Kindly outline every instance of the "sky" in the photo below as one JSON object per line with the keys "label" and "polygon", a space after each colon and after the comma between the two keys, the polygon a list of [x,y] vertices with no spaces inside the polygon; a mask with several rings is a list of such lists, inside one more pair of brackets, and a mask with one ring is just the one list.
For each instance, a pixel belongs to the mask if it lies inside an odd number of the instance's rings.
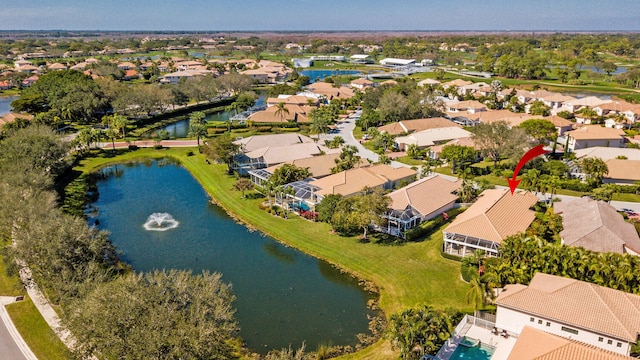
{"label": "sky", "polygon": [[153,31],[281,31],[396,30],[437,31],[471,30],[492,31],[640,31],[640,0],[402,0],[0,0],[0,30],[130,30]]}

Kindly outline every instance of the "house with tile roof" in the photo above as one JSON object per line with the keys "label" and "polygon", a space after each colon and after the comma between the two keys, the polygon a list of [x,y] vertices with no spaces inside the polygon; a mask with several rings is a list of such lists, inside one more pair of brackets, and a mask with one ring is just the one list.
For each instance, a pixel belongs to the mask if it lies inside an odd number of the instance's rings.
{"label": "house with tile roof", "polygon": [[313,139],[303,135],[295,133],[284,133],[282,134],[273,134],[252,136],[236,140],[233,144],[240,146],[242,152],[248,152],[270,146],[284,146],[302,143],[314,143]]}
{"label": "house with tile roof", "polygon": [[525,326],[519,336],[513,347],[508,355],[507,360],[583,360],[587,359],[592,360],[630,360],[635,358],[610,351],[579,341],[538,330],[530,326]]}
{"label": "house with tile roof", "polygon": [[398,186],[401,182],[411,182],[416,175],[417,171],[405,167],[395,168],[385,164],[373,165],[375,166],[356,168],[344,171],[310,182],[310,185],[320,188],[315,193],[317,202],[320,202],[324,196],[332,194],[339,194],[345,196],[349,196],[359,193],[364,187],[375,188],[391,189]]}
{"label": "house with tile roof", "polygon": [[640,296],[573,279],[537,272],[528,286],[520,284],[507,285],[496,298],[497,311],[495,326],[510,333],[521,334],[526,326],[565,338],[574,340],[623,355],[628,355],[632,345],[637,343],[640,332]]}
{"label": "house with tile roof", "polygon": [[398,237],[404,237],[406,231],[453,208],[458,196],[456,192],[461,186],[462,180],[458,179],[454,181],[449,180],[439,175],[426,177],[394,191],[387,195],[392,201],[389,210],[382,216],[386,219],[386,224],[375,229]]}
{"label": "house with tile roof", "polygon": [[13,122],[17,120],[18,119],[29,120],[33,120],[34,116],[33,115],[20,113],[11,112],[1,116],[0,117],[0,127],[7,123]]}
{"label": "house with tile roof", "polygon": [[375,87],[375,83],[365,78],[359,78],[352,81],[351,80],[350,86],[359,90],[365,90],[369,88]]}
{"label": "house with tile roof", "polygon": [[444,238],[443,251],[446,253],[463,257],[471,254],[476,250],[483,250],[489,256],[497,256],[500,244],[506,237],[523,232],[528,228],[535,218],[535,212],[530,209],[539,199],[530,192],[516,192],[512,194],[508,189],[489,189],[482,192],[474,204],[461,214],[448,226],[443,231]]}
{"label": "house with tile roof", "polygon": [[396,137],[394,141],[397,147],[402,151],[406,151],[410,145],[415,145],[421,149],[440,144],[456,139],[471,137],[472,133],[459,127],[452,126],[450,127],[433,128],[413,133],[406,136]]}
{"label": "house with tile roof", "polygon": [[610,252],[635,255],[640,254],[640,238],[633,225],[625,221],[623,217],[618,213],[614,207],[603,201],[597,201],[587,197],[583,197],[567,202],[559,202],[554,205],[554,212],[562,216],[563,229],[560,233],[563,245],[580,247],[597,252]]}
{"label": "house with tile roof", "polygon": [[303,95],[297,94],[299,95],[280,95],[275,98],[268,98],[265,102],[268,107],[274,106],[281,102],[283,102],[288,105],[294,105],[303,106],[307,105],[318,106],[319,102],[318,97],[310,97]]}
{"label": "house with tile roof", "polygon": [[640,182],[640,160],[618,159],[612,159],[605,161],[609,172],[603,177],[603,183],[623,185],[631,185]]}
{"label": "house with tile roof", "polygon": [[405,134],[431,129],[449,127],[455,127],[462,128],[462,126],[456,124],[450,120],[442,117],[433,117],[435,118],[430,118],[407,120],[403,120],[385,125],[377,128],[379,132],[386,132],[392,135],[399,135],[405,133]]}
{"label": "house with tile roof", "polygon": [[256,123],[284,123],[288,122],[305,123],[312,122],[309,116],[309,112],[318,107],[305,105],[301,106],[294,104],[286,104],[286,108],[289,112],[278,113],[278,106],[270,106],[265,109],[254,113],[249,116],[249,120],[250,120]]}
{"label": "house with tile roof", "polygon": [[325,146],[314,143],[297,143],[299,144],[268,146],[234,156],[232,168],[242,175],[246,174],[251,170],[267,168],[271,166],[299,159],[306,158],[328,153],[340,153],[339,149],[329,149]]}
{"label": "house with tile roof", "polygon": [[567,151],[575,151],[575,150],[598,146],[620,148],[624,147],[624,131],[620,129],[610,128],[603,127],[599,125],[586,125],[574,130],[566,132],[567,139]]}
{"label": "house with tile roof", "polygon": [[354,96],[355,94],[354,90],[346,86],[334,87],[333,84],[328,83],[324,82],[315,82],[307,86],[307,91],[309,92],[325,98],[330,102],[333,99],[348,99]]}

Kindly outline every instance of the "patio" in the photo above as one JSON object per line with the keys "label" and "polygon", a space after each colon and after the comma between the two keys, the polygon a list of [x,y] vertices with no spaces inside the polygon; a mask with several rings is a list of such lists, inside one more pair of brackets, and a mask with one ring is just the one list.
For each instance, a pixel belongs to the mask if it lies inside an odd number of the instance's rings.
{"label": "patio", "polygon": [[470,315],[466,315],[457,326],[452,337],[448,340],[438,352],[436,356],[437,360],[449,360],[461,341],[464,337],[479,340],[481,344],[487,345],[495,349],[495,350],[490,360],[506,360],[517,340],[517,336],[509,332],[507,337],[502,336],[500,332],[494,333],[495,324],[489,321],[480,319]]}

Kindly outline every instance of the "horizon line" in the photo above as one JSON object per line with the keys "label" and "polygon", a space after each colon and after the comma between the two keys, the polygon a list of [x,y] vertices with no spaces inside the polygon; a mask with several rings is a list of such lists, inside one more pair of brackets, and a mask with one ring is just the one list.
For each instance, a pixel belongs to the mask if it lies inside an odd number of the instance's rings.
{"label": "horizon line", "polygon": [[508,30],[483,30],[471,29],[463,30],[459,29],[455,30],[428,30],[406,29],[380,29],[358,30],[324,30],[320,29],[308,30],[278,30],[274,29],[266,30],[265,29],[259,30],[192,30],[152,30],[148,29],[144,30],[121,30],[91,29],[0,29],[0,32],[50,32],[55,31],[59,32],[63,31],[68,32],[124,32],[143,33],[147,32],[176,33],[219,33],[223,32],[244,33],[267,33],[271,32],[280,33],[310,33],[331,32],[335,33],[339,32],[344,33],[381,32],[415,32],[436,33],[440,32],[444,33],[449,32],[492,32],[503,33],[524,32],[567,33],[640,33],[640,29],[632,30],[575,30],[543,29],[524,29],[518,30],[514,29]]}

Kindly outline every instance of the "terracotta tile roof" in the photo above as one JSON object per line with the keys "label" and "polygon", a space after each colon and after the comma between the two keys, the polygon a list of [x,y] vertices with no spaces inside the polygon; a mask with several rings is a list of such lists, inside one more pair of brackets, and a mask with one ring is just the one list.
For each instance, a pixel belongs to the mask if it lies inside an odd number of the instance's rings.
{"label": "terracotta tile roof", "polygon": [[418,82],[419,87],[420,86],[431,85],[436,85],[440,84],[440,81],[433,79],[428,78]]}
{"label": "terracotta tile roof", "polygon": [[55,64],[48,65],[48,68],[52,70],[66,70],[67,68],[67,66],[60,63],[53,63]]}
{"label": "terracotta tile roof", "polygon": [[537,98],[541,98],[544,101],[560,103],[562,102],[562,103],[575,100],[577,98],[570,96],[561,94],[561,93],[548,92],[547,94],[543,96]]}
{"label": "terracotta tile roof", "polygon": [[434,128],[416,132],[407,136],[397,137],[395,140],[396,143],[409,145],[410,144],[414,144],[420,147],[432,146],[438,143],[458,138],[463,138],[470,137],[472,133],[459,127],[443,127],[439,128]]}
{"label": "terracotta tile roof", "polygon": [[472,137],[468,137],[464,138],[460,138],[452,140],[444,144],[438,145],[437,145],[430,147],[430,151],[436,154],[439,154],[444,146],[451,145],[467,146],[472,147],[477,150],[480,150],[475,144]]}
{"label": "terracotta tile roof", "polygon": [[456,127],[461,128],[463,127],[443,117],[436,117],[434,118],[405,120],[388,124],[377,128],[381,132],[386,132],[392,135],[397,135],[403,133],[408,133],[420,131],[437,128],[450,127]]}
{"label": "terracotta tile roof", "polygon": [[576,157],[580,159],[584,157],[599,158],[605,161],[609,160],[614,159],[619,156],[625,156],[629,160],[640,160],[640,149],[628,148],[621,148],[599,147],[592,147],[588,148],[575,150]]}
{"label": "terracotta tile roof", "polygon": [[640,332],[640,296],[585,282],[546,274],[537,272],[528,286],[519,285],[513,289],[509,284],[496,300],[497,305],[529,314],[556,321],[572,326],[630,342],[635,343]]}
{"label": "terracotta tile roof", "polygon": [[508,110],[490,110],[488,111],[480,112],[475,114],[473,120],[478,120],[484,123],[493,123],[499,121],[504,121],[508,122],[511,127],[519,126],[523,122],[527,120],[536,118],[538,119],[542,117],[524,113],[515,113]]}
{"label": "terracotta tile roof", "polygon": [[491,241],[500,244],[504,238],[525,231],[535,218],[535,212],[529,209],[538,201],[537,197],[528,192],[517,192],[512,195],[508,189],[490,189],[482,192],[477,201],[464,212],[458,216],[444,231],[448,233],[455,233]]}
{"label": "terracotta tile roof", "polygon": [[[337,152],[335,153],[315,156],[288,161],[286,163],[294,165],[301,168],[308,168],[313,177],[318,178],[330,175],[331,173],[331,169],[336,166],[335,159],[339,158],[339,153]],[[279,167],[283,164],[278,164],[280,165],[273,166],[266,169],[265,170],[272,173]],[[364,166],[364,162],[362,165]]]}
{"label": "terracotta tile roof", "polygon": [[586,197],[567,202],[559,202],[554,205],[554,211],[563,216],[563,229],[560,234],[565,245],[581,247],[592,251],[626,253],[626,247],[636,253],[640,253],[640,239],[633,225],[624,221],[623,217],[610,205],[602,201],[597,201]]}
{"label": "terracotta tile roof", "polygon": [[453,193],[462,185],[462,180],[451,181],[437,175],[430,177],[424,178],[388,194],[392,200],[391,209],[403,210],[410,206],[424,216],[428,215],[455,201],[459,197]]}
{"label": "terracotta tile roof", "polygon": [[603,127],[599,125],[586,125],[578,129],[567,132],[566,134],[572,137],[577,140],[587,140],[608,139],[612,139],[619,140],[625,135],[624,131],[620,129],[610,128]]}
{"label": "terracotta tile roof", "polygon": [[447,109],[456,109],[460,111],[475,110],[487,109],[486,105],[475,100],[465,100],[467,101],[454,102],[450,102],[445,105]]}
{"label": "terracotta tile roof", "polygon": [[541,331],[525,325],[507,359],[508,360],[618,360],[633,359],[633,358],[602,349],[597,347]]}
{"label": "terracotta tile roof", "polygon": [[573,126],[576,124],[575,123],[571,121],[555,115],[551,116],[545,117],[542,118],[551,122],[557,127],[562,127]]}
{"label": "terracotta tile roof", "polygon": [[[308,116],[308,115],[314,107],[306,106],[301,106],[293,104],[287,104],[286,107],[289,111],[288,113],[283,113],[283,122],[292,121],[300,123],[306,123],[311,121]],[[275,106],[271,106],[266,109],[255,113],[249,116],[249,119],[255,122],[280,123],[280,114],[275,114],[279,109]]]}
{"label": "terracotta tile roof", "polygon": [[365,78],[358,78],[358,79],[351,81],[351,84],[361,85],[368,86],[373,86],[374,82],[371,81]]}
{"label": "terracotta tile roof", "polygon": [[252,136],[235,141],[234,144],[240,145],[243,147],[245,152],[247,152],[270,146],[280,146],[291,145],[299,143],[313,143],[312,139],[303,135],[295,133],[286,133],[284,134],[273,134]]}
{"label": "terracotta tile roof", "polygon": [[580,98],[567,102],[564,104],[571,106],[580,106],[589,107],[591,108],[601,106],[612,102],[612,100],[604,100],[599,98],[595,96],[586,96],[588,97]]}
{"label": "terracotta tile roof", "polygon": [[605,178],[614,179],[626,180],[631,181],[640,181],[640,160],[633,160],[625,159],[627,160],[617,159],[611,159],[606,161],[608,172]]}
{"label": "terracotta tile roof", "polygon": [[366,186],[371,188],[380,187],[390,181],[394,182],[402,179],[411,177],[417,173],[416,171],[408,168],[393,168],[388,165],[382,164],[373,166],[353,169],[334,174],[309,183],[322,189],[316,192],[321,195],[336,194],[341,194],[345,196],[351,195],[360,191]]}
{"label": "terracotta tile roof", "polygon": [[318,104],[318,99],[310,97],[299,95],[291,95],[291,96],[272,98],[268,98],[265,103],[269,106],[278,104],[278,103],[282,102],[286,104],[303,105],[307,105],[310,99],[314,104]]}
{"label": "terracotta tile roof", "polygon": [[313,143],[298,143],[298,144],[275,146],[269,146],[245,153],[247,157],[254,159],[262,158],[266,164],[278,164],[298,159],[307,158],[323,153],[334,152],[340,152],[336,149],[329,149],[321,145]]}
{"label": "terracotta tile roof", "polygon": [[459,87],[472,84],[473,82],[460,79],[456,79],[451,81],[443,83],[442,85],[446,88],[446,87],[455,86]]}
{"label": "terracotta tile roof", "polygon": [[0,117],[0,126],[4,125],[4,124],[12,122],[19,118],[22,119],[31,120],[34,118],[33,115],[27,114],[23,114],[11,112]]}
{"label": "terracotta tile roof", "polygon": [[323,82],[316,82],[307,86],[310,92],[322,95],[325,95],[328,99],[337,98],[350,98],[354,96],[354,90],[348,87],[343,86],[339,87],[335,87],[331,84]]}

